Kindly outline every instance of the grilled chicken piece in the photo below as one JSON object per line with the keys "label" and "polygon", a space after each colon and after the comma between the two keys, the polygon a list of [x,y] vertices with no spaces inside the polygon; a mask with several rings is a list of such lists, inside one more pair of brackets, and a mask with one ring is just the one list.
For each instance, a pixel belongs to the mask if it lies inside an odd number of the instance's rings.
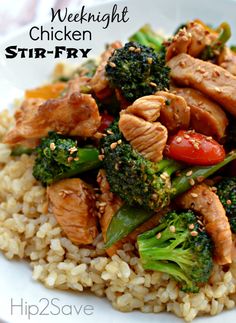
{"label": "grilled chicken piece", "polygon": [[190,109],[187,104],[185,99],[182,97],[178,95],[172,93],[161,91],[155,93],[156,95],[161,97],[165,100],[160,112],[160,122],[167,128],[169,132],[174,132],[180,129],[188,129],[190,121]]}
{"label": "grilled chicken piece", "polygon": [[210,136],[214,137],[217,141],[224,137],[226,128],[228,124],[228,120],[226,114],[218,104],[209,99],[209,98],[199,91],[191,88],[173,88],[174,93],[179,95],[184,98],[190,108],[190,126],[195,130],[200,133]]}
{"label": "grilled chicken piece", "polygon": [[101,100],[105,99],[110,96],[112,92],[109,86],[109,83],[106,77],[105,72],[105,67],[107,63],[107,61],[114,51],[114,50],[119,48],[123,46],[122,45],[119,41],[115,41],[117,42],[112,43],[103,53],[101,56],[101,60],[99,65],[94,76],[93,77],[90,84],[97,98]]}
{"label": "grilled chicken piece", "polygon": [[206,231],[212,239],[214,244],[214,257],[216,262],[221,265],[231,263],[232,259],[231,255],[232,251],[232,236],[229,223],[224,208],[221,203],[218,197],[206,184],[200,184],[195,186],[191,189],[180,196],[176,201],[177,205],[185,209],[190,209],[200,214],[203,218],[203,222],[205,226]]}
{"label": "grilled chicken piece", "polygon": [[186,28],[180,29],[178,33],[175,35],[167,48],[166,57],[167,62],[173,57],[181,53],[186,53],[194,57],[198,57],[207,45],[209,45],[217,38],[217,33],[210,31],[208,27],[206,26],[200,21],[195,20],[188,23]]}
{"label": "grilled chicken piece", "polygon": [[80,179],[76,178],[68,179],[62,180],[48,187],[47,192],[49,203],[49,208],[55,216],[60,226],[71,241],[76,244],[91,244],[98,233],[96,222],[95,196],[93,188]]}
{"label": "grilled chicken piece", "polygon": [[178,85],[185,86],[189,86],[201,91],[220,104],[230,113],[236,117],[236,77],[229,72],[222,68],[209,62],[207,62],[194,58],[189,55],[185,54],[179,54],[171,59],[167,64],[171,69],[170,74],[172,78]]}
{"label": "grilled chicken piece", "polygon": [[218,62],[217,62],[220,66],[228,71],[235,76],[236,76],[236,53],[234,52],[229,48],[225,46],[223,50],[221,52],[218,58]]}
{"label": "grilled chicken piece", "polygon": [[31,140],[41,138],[48,135],[49,130],[59,132],[65,135],[75,136],[90,137],[94,135],[99,127],[101,119],[96,101],[88,94],[81,94],[78,92],[73,92],[73,93],[63,98],[47,100],[47,101],[43,103],[39,100],[26,100],[21,107],[15,114],[16,124],[14,128],[8,132],[4,140],[5,143],[10,144],[17,144],[29,139]]}
{"label": "grilled chicken piece", "polygon": [[153,122],[157,120],[159,118],[161,109],[164,104],[165,106],[165,98],[163,98],[157,95],[147,95],[149,96],[145,96],[138,99],[124,111],[122,111],[120,115],[128,113],[136,116],[145,120],[146,121]]}
{"label": "grilled chicken piece", "polygon": [[150,161],[157,162],[163,158],[163,151],[165,147],[167,141],[168,133],[166,128],[159,122],[154,122],[159,116],[161,107],[164,101],[162,98],[154,95],[145,96],[137,100],[130,106],[125,110],[121,111],[120,115],[119,126],[120,129],[127,141],[131,143],[132,147],[134,148]]}
{"label": "grilled chicken piece", "polygon": [[[106,233],[109,226],[110,222],[115,214],[122,205],[123,203],[121,199],[110,191],[110,186],[106,178],[106,174],[104,170],[100,170],[98,176],[97,180],[99,184],[101,192],[99,199],[100,205],[101,205],[99,214],[100,214],[99,219],[103,236],[105,242],[106,240]],[[107,249],[106,248],[107,255],[111,256],[117,252],[117,250],[121,249],[124,243],[130,243],[135,244],[138,235],[154,227],[159,223],[160,217],[164,215],[168,211],[163,210],[154,215],[154,216],[137,228],[126,237],[116,243]]]}

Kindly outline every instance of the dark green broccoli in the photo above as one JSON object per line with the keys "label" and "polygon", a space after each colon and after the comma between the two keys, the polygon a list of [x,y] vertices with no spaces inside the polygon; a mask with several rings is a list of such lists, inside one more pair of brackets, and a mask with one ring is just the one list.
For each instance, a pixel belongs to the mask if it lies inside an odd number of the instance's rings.
{"label": "dark green broccoli", "polygon": [[[171,189],[170,181],[168,176],[163,175],[163,173],[170,176],[174,171],[181,168],[180,164],[175,162],[172,160],[163,160],[158,163],[153,163],[144,158],[141,154],[134,150],[130,144],[126,142],[118,127],[118,123],[116,121],[109,129],[108,133],[112,133],[111,135],[107,135],[101,142],[102,151],[104,154],[103,166],[106,170],[107,178],[110,184],[111,191],[117,194],[130,205],[142,206],[145,208],[154,210],[169,204]],[[117,145],[115,149],[111,148],[112,143],[121,141],[122,143]]]}
{"label": "dark green broccoli", "polygon": [[160,220],[160,224],[155,228],[138,236],[138,249],[144,269],[151,270],[156,270],[171,275],[175,280],[179,282],[183,291],[190,292],[198,292],[199,288],[198,284],[207,282],[210,276],[213,267],[212,252],[212,243],[209,237],[199,226],[196,215],[191,211],[185,211],[178,213],[174,211],[169,213]]}
{"label": "dark green broccoli", "polygon": [[135,42],[130,42],[125,44],[125,46],[114,51],[113,55],[108,60],[108,62],[105,68],[107,77],[111,86],[111,87],[119,89],[127,101],[132,102],[138,98],[143,96],[152,94],[159,90],[163,90],[169,87],[169,73],[170,69],[166,66],[163,57],[156,53],[153,48],[145,46]]}
{"label": "dark green broccoli", "polygon": [[217,184],[217,193],[223,206],[225,207],[227,217],[228,217],[232,232],[236,233],[236,177],[233,177],[229,178],[225,178]]}
{"label": "dark green broccoli", "polygon": [[101,163],[98,158],[99,154],[98,148],[90,147],[78,148],[76,140],[71,139],[58,134],[54,132],[50,132],[48,137],[42,138],[40,145],[35,149],[36,155],[37,155],[33,169],[33,173],[34,177],[45,185],[48,185],[54,182],[63,178],[68,178],[92,169],[99,167]]}
{"label": "dark green broccoli", "polygon": [[160,35],[153,31],[150,25],[148,24],[146,24],[142,27],[135,33],[131,36],[129,37],[129,41],[134,42],[136,42],[142,45],[153,48],[157,53],[162,47],[162,44],[164,40],[164,38]]}

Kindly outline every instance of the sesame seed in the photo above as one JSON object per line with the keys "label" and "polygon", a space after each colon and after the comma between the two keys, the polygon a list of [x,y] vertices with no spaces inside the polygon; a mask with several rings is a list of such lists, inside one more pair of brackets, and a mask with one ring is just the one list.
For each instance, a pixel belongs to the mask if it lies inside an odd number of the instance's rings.
{"label": "sesame seed", "polygon": [[221,93],[222,91],[219,87],[215,87],[216,92]]}
{"label": "sesame seed", "polygon": [[232,203],[232,201],[228,199],[226,202],[227,205],[231,205]]}
{"label": "sesame seed", "polygon": [[140,49],[139,47],[135,49],[134,52],[139,53],[141,52],[141,47]]}
{"label": "sesame seed", "polygon": [[198,194],[194,193],[191,193],[191,196],[194,198],[198,197]]}
{"label": "sesame seed", "polygon": [[74,147],[69,148],[70,154],[72,154],[77,151],[79,150],[74,146]]}
{"label": "sesame seed", "polygon": [[194,228],[194,224],[191,224],[187,227],[191,230],[195,229]]}
{"label": "sesame seed", "polygon": [[117,142],[117,144],[121,144],[122,142],[122,140],[120,138]]}
{"label": "sesame seed", "polygon": [[153,82],[150,82],[149,85],[155,87],[157,87],[157,84]]}
{"label": "sesame seed", "polygon": [[191,171],[193,170],[191,170],[187,172],[186,175],[187,177],[191,176],[193,172]]}
{"label": "sesame seed", "polygon": [[107,132],[108,134],[113,135],[114,133],[110,130],[108,128]]}
{"label": "sesame seed", "polygon": [[104,158],[104,155],[102,154],[98,156],[98,158],[101,162]]}
{"label": "sesame seed", "polygon": [[195,182],[193,178],[189,179],[189,184],[192,186],[196,185],[195,184]]}
{"label": "sesame seed", "polygon": [[193,231],[189,234],[191,234],[191,236],[195,237],[196,235],[197,237],[198,233],[197,231]]}
{"label": "sesame seed", "polygon": [[79,157],[77,157],[73,159],[75,160],[73,161],[78,161],[79,159]]}
{"label": "sesame seed", "polygon": [[201,225],[202,227],[203,225],[203,224],[201,220],[197,220],[197,223]]}
{"label": "sesame seed", "polygon": [[184,134],[184,138],[187,139],[191,138],[190,137],[188,134]]}
{"label": "sesame seed", "polygon": [[113,62],[109,62],[109,66],[113,68],[117,67],[115,66],[117,65]]}
{"label": "sesame seed", "polygon": [[181,137],[177,137],[176,141],[177,143],[181,143],[182,142],[182,138]]}
{"label": "sesame seed", "polygon": [[135,49],[135,47],[131,46],[129,47],[129,51],[134,51]]}
{"label": "sesame seed", "polygon": [[148,57],[147,60],[148,64],[152,64],[153,60],[152,57]]}
{"label": "sesame seed", "polygon": [[63,191],[61,191],[58,193],[59,195],[60,196],[64,199],[66,197],[66,193]]}
{"label": "sesame seed", "polygon": [[53,143],[50,143],[50,148],[53,152],[56,148],[56,147],[55,143],[51,142]]}
{"label": "sesame seed", "polygon": [[115,142],[111,144],[110,147],[111,149],[115,149],[117,146],[117,142]]}
{"label": "sesame seed", "polygon": [[211,136],[207,136],[206,139],[207,141],[211,141],[213,138]]}
{"label": "sesame seed", "polygon": [[171,231],[169,232],[175,233],[176,231],[176,230],[175,226],[171,225],[169,229]]}
{"label": "sesame seed", "polygon": [[155,192],[153,195],[152,193],[152,198],[153,200],[157,200],[158,198],[158,196]]}
{"label": "sesame seed", "polygon": [[157,239],[160,239],[161,237],[161,233],[159,232],[156,236]]}
{"label": "sesame seed", "polygon": [[108,204],[105,202],[100,202],[99,205],[101,207],[106,206]]}

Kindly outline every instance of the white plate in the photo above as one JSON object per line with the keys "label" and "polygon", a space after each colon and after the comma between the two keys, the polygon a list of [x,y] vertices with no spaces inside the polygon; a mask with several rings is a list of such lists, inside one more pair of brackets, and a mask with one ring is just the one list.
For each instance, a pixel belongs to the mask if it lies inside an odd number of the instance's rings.
{"label": "white plate", "polygon": [[[41,298],[46,298],[50,301],[54,298],[58,298],[58,304],[61,309],[64,304],[80,307],[91,304],[94,308],[93,315],[87,315],[83,313],[70,315],[38,315],[31,317],[30,322],[66,322],[78,322],[82,323],[99,322],[108,323],[171,322],[183,322],[171,314],[164,313],[158,314],[144,314],[137,311],[130,313],[122,313],[114,310],[105,298],[101,299],[89,294],[81,293],[63,292],[55,290],[49,290],[31,279],[31,270],[27,263],[16,261],[8,261],[0,254],[0,322],[20,323],[29,321],[25,312],[28,305],[36,304],[42,309],[46,304],[45,299],[39,303]],[[117,39],[124,40],[142,25],[149,22],[156,28],[162,28],[167,33],[171,33],[180,23],[193,18],[200,18],[205,21],[216,25],[225,20],[231,24],[234,37],[232,41],[236,41],[235,19],[236,7],[236,2],[232,1],[207,0],[180,0],[176,1],[170,0],[147,0],[143,1],[128,0],[123,2],[118,2],[119,7],[127,5],[129,11],[128,15],[130,19],[126,24],[112,24],[110,28],[104,30],[101,24],[91,24],[87,27],[93,32],[93,38],[91,42],[82,42],[82,48],[92,48],[92,54],[97,55],[102,51],[104,44]],[[40,84],[47,79],[55,63],[53,59],[38,60],[20,59],[5,60],[4,50],[6,46],[15,45],[22,47],[44,47],[49,48],[62,44],[54,42],[34,42],[29,39],[28,27],[7,39],[0,47],[0,104],[1,108],[13,101],[15,97],[22,95],[24,89],[33,87]],[[203,322],[220,323],[224,320],[230,323],[235,322],[236,310],[226,311],[215,317],[198,318],[195,322]],[[20,312],[20,308],[15,307],[11,315],[11,298],[16,305],[23,301],[23,313]],[[98,6],[100,11],[107,12],[114,5],[110,3]],[[70,28],[86,29],[86,25],[70,24]],[[71,42],[63,45],[79,47],[76,43]],[[55,23],[54,28],[61,27]],[[51,26],[48,22],[45,26]],[[98,9],[94,7],[91,11]],[[80,63],[81,59],[75,62]]]}

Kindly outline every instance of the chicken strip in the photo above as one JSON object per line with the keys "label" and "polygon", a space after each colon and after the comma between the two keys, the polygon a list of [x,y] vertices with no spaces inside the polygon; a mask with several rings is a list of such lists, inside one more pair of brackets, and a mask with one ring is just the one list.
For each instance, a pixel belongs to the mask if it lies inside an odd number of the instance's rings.
{"label": "chicken strip", "polygon": [[187,54],[179,54],[171,59],[167,64],[171,69],[170,74],[172,78],[178,85],[185,86],[189,86],[201,91],[220,104],[230,113],[236,117],[236,77],[229,72],[222,68],[209,62],[207,62],[194,58]]}
{"label": "chicken strip", "polygon": [[195,186],[191,189],[177,198],[176,202],[179,207],[186,209],[190,209],[196,212],[202,216],[206,231],[212,239],[214,244],[214,257],[216,262],[221,265],[231,263],[232,259],[231,255],[232,251],[232,236],[229,223],[223,206],[220,201],[218,197],[206,184],[200,184]]}
{"label": "chicken strip", "polygon": [[96,222],[95,194],[92,187],[87,184],[79,178],[74,178],[72,179],[66,179],[55,183],[47,188],[47,192],[49,203],[49,208],[55,216],[60,226],[71,241],[76,244],[89,244],[93,242],[98,233]]}
{"label": "chicken strip", "polygon": [[161,97],[165,100],[165,102],[161,109],[160,114],[160,122],[167,128],[169,132],[175,132],[181,129],[188,129],[190,121],[190,109],[187,104],[185,99],[182,97],[178,95],[172,93],[161,91],[154,93],[157,95]]}
{"label": "chicken strip", "polygon": [[173,38],[167,47],[166,58],[167,61],[173,57],[181,53],[186,53],[194,57],[198,57],[202,52],[206,46],[211,44],[217,37],[217,33],[211,30],[200,21],[195,20],[188,23],[187,26],[179,30],[179,31]]}
{"label": "chicken strip", "polygon": [[133,148],[140,152],[144,157],[153,162],[157,162],[163,158],[163,151],[165,147],[167,141],[168,133],[166,128],[159,122],[154,122],[159,116],[161,107],[164,103],[164,99],[160,97],[153,95],[145,96],[137,100],[130,106],[125,110],[120,113],[119,127],[124,136],[127,141],[129,141]]}
{"label": "chicken strip", "polygon": [[236,76],[236,53],[234,52],[229,48],[225,46],[221,52],[218,58],[217,64],[228,71],[235,76]]}
{"label": "chicken strip", "polygon": [[29,139],[31,140],[41,138],[47,135],[49,131],[54,131],[66,135],[75,136],[90,137],[94,135],[99,127],[101,119],[96,101],[88,94],[82,94],[78,92],[74,92],[65,97],[57,99],[48,100],[42,103],[40,100],[34,101],[29,99],[24,102],[19,110],[15,113],[16,124],[14,128],[8,132],[3,141],[8,144],[17,144]]}
{"label": "chicken strip", "polygon": [[97,69],[95,74],[92,79],[90,84],[97,98],[101,100],[105,99],[110,96],[112,92],[109,86],[109,83],[106,77],[105,72],[105,67],[109,58],[113,53],[115,49],[122,47],[122,44],[118,41],[117,41],[113,43],[102,53],[100,63]]}
{"label": "chicken strip", "polygon": [[228,120],[226,114],[219,105],[211,100],[201,92],[190,88],[173,88],[174,93],[179,95],[184,98],[190,108],[190,127],[200,133],[210,136],[214,137],[217,141],[224,137],[226,128],[228,124]]}

